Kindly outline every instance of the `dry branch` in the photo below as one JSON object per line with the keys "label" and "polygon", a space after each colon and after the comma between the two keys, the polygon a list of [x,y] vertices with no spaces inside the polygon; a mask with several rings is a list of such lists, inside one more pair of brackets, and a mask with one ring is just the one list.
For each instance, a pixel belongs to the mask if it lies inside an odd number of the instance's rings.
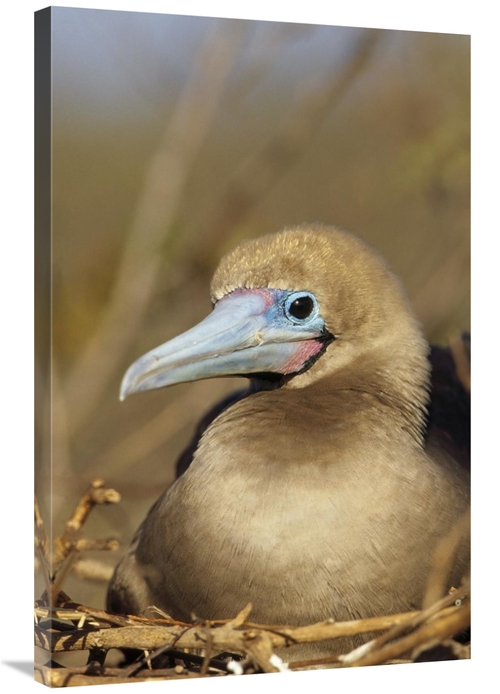
{"label": "dry branch", "polygon": [[[298,643],[312,643],[387,630],[391,639],[404,630],[404,635],[389,642],[382,636],[379,640],[379,647],[360,658],[347,654],[324,659],[289,663],[292,669],[316,666],[325,663],[335,666],[348,667],[401,661],[402,656],[412,657],[424,649],[448,639],[468,625],[470,617],[470,604],[465,598],[463,604],[443,608],[444,600],[425,612],[416,612],[344,622],[327,621],[302,627],[257,626],[245,621],[248,615],[249,605],[235,619],[220,623],[160,625],[141,624],[141,618],[117,616],[75,605],[73,609],[57,609],[52,612],[51,629],[44,628],[43,618],[50,612],[38,607],[38,624],[35,628],[35,644],[57,658],[58,653],[86,650],[105,654],[111,648],[132,649],[143,652],[142,657],[127,667],[113,668],[104,665],[105,655],[98,664],[90,657],[87,667],[50,669],[43,666],[38,667],[38,679],[54,686],[113,682],[140,681],[153,678],[172,678],[183,676],[223,675],[232,672],[278,672],[288,668],[275,654],[276,649],[282,649]],[[235,662],[230,654],[245,656],[243,661]],[[165,658],[156,667],[153,663],[159,656]],[[410,625],[418,627],[408,635]],[[81,626],[84,620],[84,628],[74,627],[75,622]],[[359,647],[352,654],[361,652]]]}
{"label": "dry branch", "polygon": [[84,525],[92,509],[97,505],[116,503],[120,501],[120,494],[114,489],[105,488],[103,480],[99,478],[94,480],[77,504],[70,518],[65,525],[63,534],[54,540],[53,573],[53,579],[62,571],[65,563],[69,565],[78,553],[91,549],[116,549],[118,545],[115,540],[85,540],[80,537]]}
{"label": "dry branch", "polygon": [[[70,633],[48,634],[41,629],[36,632],[35,645],[55,653],[85,650],[92,648],[131,648],[152,651],[174,641],[177,648],[200,649],[206,644],[206,627],[197,625],[181,626],[137,625],[114,628],[104,628],[96,630],[80,629]],[[365,634],[387,629],[395,625],[405,625],[420,612],[407,613],[343,622],[337,622],[330,620],[302,627],[291,627],[245,626],[243,630],[239,627],[232,626],[231,622],[210,628],[213,648],[219,651],[247,653],[249,647],[263,632],[268,637],[273,648],[282,648],[299,643],[310,643]],[[463,613],[465,608],[461,605],[441,610],[438,615],[442,618],[459,612]]]}
{"label": "dry branch", "polygon": [[35,680],[48,686],[55,687],[112,684],[120,682],[145,682],[154,679],[175,679],[198,678],[202,675],[188,671],[183,668],[179,670],[177,666],[172,668],[149,670],[146,676],[136,676],[132,679],[124,678],[121,668],[110,668],[94,669],[94,674],[90,674],[89,669],[85,667],[77,668],[51,668],[44,665],[35,664]]}
{"label": "dry branch", "polygon": [[45,529],[38,502],[35,496],[34,503],[34,510],[35,532],[35,541],[37,548],[39,548],[42,554],[45,556],[47,555],[48,545],[48,540],[45,531]]}
{"label": "dry branch", "polygon": [[[53,607],[58,604],[58,597],[65,579],[69,572],[73,571],[77,574],[86,574],[96,580],[102,579],[103,567],[97,563],[87,564],[80,562],[81,553],[93,550],[115,550],[119,547],[116,539],[90,539],[81,537],[83,527],[93,508],[97,505],[116,503],[120,501],[120,494],[114,489],[106,488],[103,479],[96,479],[90,485],[77,504],[70,518],[65,524],[63,533],[54,539],[52,548],[50,548],[44,529],[43,521],[38,504],[35,497],[35,546],[38,562],[35,564],[43,569],[49,606]],[[109,580],[109,570],[104,572],[104,580]]]}
{"label": "dry branch", "polygon": [[[301,627],[256,624],[248,621],[251,603],[231,620],[206,621],[187,624],[168,619],[154,619],[129,615],[114,615],[68,601],[51,610],[41,602],[36,609],[35,645],[49,653],[52,659],[61,653],[90,651],[89,664],[83,668],[59,668],[51,672],[47,667],[39,666],[37,678],[54,686],[147,680],[151,678],[172,678],[183,676],[225,675],[234,672],[277,672],[292,669],[316,667],[323,664],[335,667],[348,667],[397,662],[409,662],[425,649],[446,641],[467,627],[470,619],[469,585],[465,584],[425,610],[336,623],[333,619]],[[370,634],[383,631],[379,637],[348,653],[318,660],[284,663],[275,653],[296,644],[314,643]],[[111,648],[140,652],[139,658],[125,667],[109,667],[105,665],[106,654]],[[467,657],[463,647],[451,642],[460,648],[460,657]],[[237,654],[243,659],[235,663],[231,654]]]}
{"label": "dry branch", "polygon": [[114,489],[105,488],[103,479],[98,478],[92,482],[89,488],[79,501],[72,515],[66,524],[66,531],[70,534],[81,530],[89,515],[93,508],[97,505],[116,503],[120,502],[120,494]]}
{"label": "dry branch", "polygon": [[[467,582],[458,590],[452,589],[448,595],[429,606],[425,609],[411,617],[405,622],[391,627],[388,631],[377,638],[361,646],[350,653],[346,656],[340,658],[341,661],[348,664],[357,664],[369,658],[370,654],[384,652],[384,648],[388,642],[395,639],[408,630],[418,627],[435,616],[439,613],[443,616],[442,609],[455,604],[460,604],[462,600],[466,598],[469,593],[469,583]],[[404,651],[393,656],[403,655]]]}
{"label": "dry branch", "polygon": [[381,664],[410,652],[414,649],[423,645],[433,646],[466,628],[470,622],[470,604],[468,601],[462,608],[430,623],[422,626],[415,632],[401,639],[395,643],[388,644],[376,652],[368,655],[364,658],[359,660],[354,663],[355,666],[364,666]]}

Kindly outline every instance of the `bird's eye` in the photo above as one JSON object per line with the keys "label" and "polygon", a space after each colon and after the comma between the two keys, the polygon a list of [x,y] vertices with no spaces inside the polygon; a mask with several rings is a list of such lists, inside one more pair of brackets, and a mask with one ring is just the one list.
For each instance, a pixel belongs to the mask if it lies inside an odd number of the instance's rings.
{"label": "bird's eye", "polygon": [[306,292],[301,292],[289,295],[286,302],[285,309],[288,318],[295,322],[302,322],[317,315],[318,310],[317,303],[314,296]]}
{"label": "bird's eye", "polygon": [[314,307],[312,299],[308,296],[304,296],[298,298],[293,301],[289,308],[289,313],[294,317],[302,320],[308,317],[311,313]]}

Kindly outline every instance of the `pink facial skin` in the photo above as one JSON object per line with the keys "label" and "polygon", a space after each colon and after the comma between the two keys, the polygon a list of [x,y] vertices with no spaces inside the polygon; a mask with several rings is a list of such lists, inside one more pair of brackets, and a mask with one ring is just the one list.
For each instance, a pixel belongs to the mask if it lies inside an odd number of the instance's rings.
{"label": "pink facial skin", "polygon": [[283,373],[286,375],[299,372],[307,361],[319,353],[323,347],[323,344],[317,340],[311,339],[297,344],[297,350],[291,358],[287,360],[283,366]]}

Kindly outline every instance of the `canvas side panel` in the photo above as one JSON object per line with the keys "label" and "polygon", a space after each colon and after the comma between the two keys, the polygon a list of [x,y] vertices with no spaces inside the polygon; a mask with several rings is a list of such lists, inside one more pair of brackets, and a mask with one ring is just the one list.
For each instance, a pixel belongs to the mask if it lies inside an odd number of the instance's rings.
{"label": "canvas side panel", "polygon": [[[35,13],[35,495],[43,524],[43,531],[47,541],[43,541],[42,531],[39,526],[36,556],[35,587],[35,599],[40,598],[45,588],[44,572],[42,566],[43,545],[50,546],[52,533],[51,522],[51,338],[52,331],[51,318],[51,289],[52,285],[51,250],[51,157],[52,145],[51,120],[52,116],[51,95],[51,8],[46,8]],[[48,653],[35,647],[35,663],[45,664],[50,658]],[[47,560],[48,573],[51,566]]]}

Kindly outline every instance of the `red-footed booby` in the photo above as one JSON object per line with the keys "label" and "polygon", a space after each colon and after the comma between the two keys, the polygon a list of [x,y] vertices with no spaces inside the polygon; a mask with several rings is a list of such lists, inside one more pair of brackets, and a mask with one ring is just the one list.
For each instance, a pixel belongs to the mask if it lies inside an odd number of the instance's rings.
{"label": "red-footed booby", "polygon": [[[178,464],[180,476],[153,506],[115,572],[108,593],[108,610],[136,614],[155,604],[174,618],[189,620],[193,613],[204,619],[232,618],[251,601],[253,622],[300,625],[331,618],[340,621],[407,611],[421,607],[436,545],[451,529],[469,505],[469,476],[454,432],[467,427],[461,422],[446,425],[460,410],[441,416],[438,426],[428,421],[430,373],[429,349],[400,283],[377,253],[355,236],[335,228],[309,224],[245,242],[222,260],[211,283],[212,313],[197,326],[139,358],[125,373],[120,396],[199,379],[239,375],[250,378],[248,389],[224,400],[202,421],[194,441]],[[447,579],[456,586],[469,569],[468,539],[463,542]],[[295,649],[295,655],[322,655],[346,648],[346,641]],[[458,399],[439,389],[435,408],[454,407]]]}

